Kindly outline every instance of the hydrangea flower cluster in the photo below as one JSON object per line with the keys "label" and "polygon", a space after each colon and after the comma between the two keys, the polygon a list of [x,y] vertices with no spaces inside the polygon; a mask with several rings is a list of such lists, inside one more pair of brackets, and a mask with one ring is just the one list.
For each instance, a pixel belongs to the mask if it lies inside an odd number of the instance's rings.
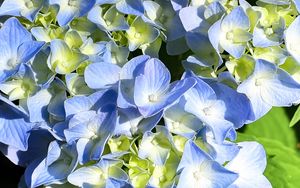
{"label": "hydrangea flower cluster", "polygon": [[[295,0],[261,0],[257,2],[258,6],[252,6],[244,0],[69,0],[5,0],[0,8],[0,16],[8,16],[0,30],[0,151],[15,164],[26,167],[25,173],[20,182],[20,187],[96,187],[117,188],[121,187],[152,188],[183,188],[194,187],[219,188],[272,187],[263,173],[266,166],[266,154],[262,145],[256,142],[235,142],[239,128],[262,117],[274,106],[289,106],[300,102],[300,16],[300,2]],[[184,68],[181,78],[174,78],[173,74],[160,59],[162,55],[169,57],[176,56]],[[159,53],[166,48],[167,55]]]}

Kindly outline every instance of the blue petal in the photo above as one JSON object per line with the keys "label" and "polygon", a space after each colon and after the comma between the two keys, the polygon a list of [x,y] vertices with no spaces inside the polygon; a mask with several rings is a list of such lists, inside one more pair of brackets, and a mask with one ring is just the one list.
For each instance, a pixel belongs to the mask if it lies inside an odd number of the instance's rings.
{"label": "blue petal", "polygon": [[[263,146],[258,143],[254,142],[241,142],[237,144],[241,147],[241,148],[239,152],[236,157],[227,164],[226,164],[225,168],[239,174],[239,178],[235,181],[232,187],[263,187],[270,188],[272,187],[270,183],[267,179],[263,174],[267,164],[266,155]],[[248,161],[245,164],[244,161]],[[251,174],[251,176],[248,175]]]}
{"label": "blue petal", "polygon": [[18,61],[22,63],[26,63],[38,53],[45,43],[46,42],[29,41],[21,44],[18,49]]}
{"label": "blue petal", "polygon": [[197,81],[197,85],[193,88],[186,92],[184,96],[186,100],[185,109],[186,111],[191,113],[195,115],[205,124],[211,128],[216,139],[218,143],[222,143],[227,136],[229,131],[232,129],[233,125],[232,123],[225,119],[226,107],[224,101],[218,100],[216,95],[212,88],[208,85],[198,78]]}
{"label": "blue petal", "polygon": [[31,131],[30,136],[28,142],[28,147],[27,151],[21,151],[18,149],[11,146],[0,146],[0,149],[5,156],[11,161],[15,164],[18,165],[25,167],[29,165],[30,163],[39,158],[44,158],[47,154],[47,148],[50,142],[54,139],[53,137],[48,131],[44,130],[35,130]]}
{"label": "blue petal", "polygon": [[189,1],[187,0],[171,0],[171,4],[172,4],[174,10],[177,11],[187,6]]}
{"label": "blue petal", "polygon": [[209,153],[214,159],[216,161],[221,164],[223,164],[228,161],[231,161],[238,153],[240,148],[239,148],[237,144],[229,142],[230,141],[224,141],[223,143],[219,144],[212,139],[207,138],[207,141],[209,145],[211,145],[214,151],[209,152]]}
{"label": "blue petal", "polygon": [[245,94],[241,94],[237,92],[231,88],[223,84],[219,83],[215,83],[210,85],[212,86],[212,87],[216,93],[218,98],[219,99],[225,102],[226,108],[225,119],[229,120],[231,122],[235,125],[235,128],[239,128],[244,125],[247,120],[252,119],[253,119],[252,108],[250,101]]}
{"label": "blue petal", "polygon": [[150,59],[150,57],[146,55],[142,55],[144,56],[139,56],[132,59],[124,65],[120,73],[119,91],[118,96],[117,102],[119,107],[124,108],[126,108],[134,106],[134,101],[133,96],[134,90],[134,86],[135,80],[134,82],[135,77],[143,72],[144,66],[146,62]]}
{"label": "blue petal", "polygon": [[264,28],[255,27],[253,31],[253,46],[256,47],[266,48],[272,46],[279,46],[282,42],[284,28],[283,27],[281,31],[282,32],[278,31],[274,34],[270,36],[266,35],[265,30]]}
{"label": "blue petal", "polygon": [[108,178],[106,181],[106,187],[109,188],[115,188],[120,187],[133,188],[133,186],[128,182],[123,180],[119,180],[112,178]]}
{"label": "blue petal", "polygon": [[83,96],[74,96],[74,97],[67,99],[64,103],[65,110],[66,114],[66,117],[70,117],[72,115],[76,114],[80,112],[88,111],[92,106],[91,101],[87,98],[89,97]]}
{"label": "blue petal", "polygon": [[178,188],[195,187],[215,188],[220,187],[227,187],[230,185],[237,179],[238,175],[228,170],[227,170],[218,163],[214,161],[207,160],[199,167],[190,167],[183,169],[183,170],[180,175],[178,184],[177,186]]}
{"label": "blue petal", "polygon": [[143,15],[145,10],[144,9],[143,4],[141,0],[120,0],[120,1],[116,3],[116,7],[118,10],[119,11],[125,14],[129,14],[139,16]]}
{"label": "blue petal", "polygon": [[[105,63],[103,62],[101,63],[94,63],[89,65],[85,70],[84,77],[85,77],[85,81],[90,88],[95,89],[103,89],[111,87],[117,83],[119,81],[121,68],[117,65],[109,63]],[[109,73],[109,76],[106,74]]]}
{"label": "blue petal", "polygon": [[30,130],[35,126],[31,123],[27,122],[28,118],[26,114],[25,114],[21,111],[15,106],[13,106],[7,103],[0,96],[0,111],[2,112],[6,112],[0,114],[0,142],[1,142],[8,145],[20,150],[23,151],[27,150],[28,146],[28,139],[30,134]]}
{"label": "blue petal", "polygon": [[5,0],[2,4],[0,8],[0,15],[3,16],[9,15],[14,16],[20,16],[20,12],[23,8],[23,4],[22,1],[17,1]]}
{"label": "blue petal", "polygon": [[96,0],[78,0],[80,1],[79,10],[79,17],[84,16],[86,14],[92,9],[96,2]]}
{"label": "blue petal", "polygon": [[220,20],[216,22],[209,28],[208,32],[208,36],[210,41],[212,45],[218,53],[221,51],[219,43],[220,41],[220,33],[222,32],[221,29],[221,20]]}
{"label": "blue petal", "polygon": [[28,41],[32,41],[32,37],[30,33],[30,32],[27,31],[18,20],[18,19],[13,17],[9,19],[3,24],[3,25],[0,31],[0,39],[5,42],[9,46],[10,50],[16,52],[19,46],[23,43]]}
{"label": "blue petal", "polygon": [[58,23],[60,26],[64,26],[66,25],[74,19],[77,15],[78,14],[78,10],[75,8],[71,7],[67,7],[63,9],[60,8],[60,9],[57,15],[57,19]]}
{"label": "blue petal", "polygon": [[[299,37],[298,32],[300,28],[300,17],[296,17],[296,18],[286,30],[285,33],[285,41],[286,47],[288,51],[295,59],[299,64],[300,62],[300,57],[298,41],[299,41]],[[300,5],[300,1],[297,0],[298,4]]]}
{"label": "blue petal", "polygon": [[250,25],[250,22],[248,17],[242,8],[242,7],[239,6],[235,8],[226,16],[224,18],[222,21],[222,27],[228,27],[233,29],[234,28],[240,28],[245,30],[249,29]]}
{"label": "blue petal", "polygon": [[203,161],[208,160],[212,160],[212,158],[199,148],[192,140],[188,140],[185,145],[182,157],[180,162],[177,168],[177,171],[180,171],[185,168],[188,167],[200,165]]}
{"label": "blue petal", "polygon": [[48,121],[49,115],[47,108],[52,98],[52,94],[46,89],[44,89],[39,91],[34,95],[29,97],[27,101],[27,104],[29,112],[30,118],[30,122],[41,122]]}
{"label": "blue petal", "polygon": [[200,17],[201,13],[201,8],[198,8],[193,6],[189,6],[184,8],[179,11],[179,16],[183,25],[184,28],[187,32],[190,31],[197,29],[203,28],[204,27],[208,27],[209,25]]}

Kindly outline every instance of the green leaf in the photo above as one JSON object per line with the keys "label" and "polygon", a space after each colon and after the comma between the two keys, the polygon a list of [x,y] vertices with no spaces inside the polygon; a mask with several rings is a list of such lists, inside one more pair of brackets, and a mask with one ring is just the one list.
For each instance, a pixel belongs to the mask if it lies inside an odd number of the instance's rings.
{"label": "green leaf", "polygon": [[294,114],[292,119],[289,125],[291,127],[292,127],[297,123],[300,121],[300,106],[299,106],[296,111],[295,114]]}
{"label": "green leaf", "polygon": [[248,135],[252,135],[258,137],[268,138],[272,140],[277,141],[290,148],[295,149],[296,147],[297,142],[295,134],[293,130],[289,128],[289,119],[286,113],[285,112],[284,108],[272,108],[272,110],[266,115],[257,121],[248,125],[246,125],[246,129],[244,133]]}
{"label": "green leaf", "polygon": [[271,183],[274,188],[282,188],[280,187],[289,188],[294,188],[299,187],[300,167],[299,169],[300,163],[300,159],[299,155],[296,150],[287,147],[283,144],[278,141],[267,138],[258,137],[241,133],[239,133],[238,137],[238,141],[256,141],[262,144],[266,150],[267,156],[267,167],[264,174],[268,179]]}

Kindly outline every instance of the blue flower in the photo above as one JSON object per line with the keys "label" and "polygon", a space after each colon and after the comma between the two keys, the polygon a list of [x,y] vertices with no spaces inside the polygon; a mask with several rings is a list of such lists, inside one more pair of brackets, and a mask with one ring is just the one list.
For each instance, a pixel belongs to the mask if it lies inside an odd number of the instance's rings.
{"label": "blue flower", "polygon": [[1,50],[0,52],[1,56],[0,67],[0,83],[4,82],[12,76],[18,71],[19,67],[22,63],[26,63],[41,49],[45,42],[39,42],[33,41],[31,35],[20,23],[16,18],[10,18],[5,22],[0,30],[0,40],[2,41],[0,45]]}
{"label": "blue flower", "polygon": [[237,174],[226,169],[216,162],[196,145],[191,141],[187,141],[184,150],[182,158],[178,167],[178,171],[180,172],[180,175],[177,187],[180,188],[193,187],[197,186],[202,188],[227,187],[233,183],[238,177]]}
{"label": "blue flower", "polygon": [[237,90],[238,92],[246,94],[250,100],[253,109],[254,117],[253,121],[257,120],[264,115],[274,106],[290,106],[300,100],[300,85],[286,72],[280,68],[273,64],[264,60],[257,60],[256,63],[254,72],[243,82],[238,86]]}
{"label": "blue flower", "polygon": [[217,51],[218,52],[222,52],[223,49],[231,55],[236,58],[240,58],[244,52],[246,48],[247,42],[252,39],[252,35],[248,32],[250,28],[250,23],[249,19],[244,11],[241,7],[237,7],[233,10],[226,16],[212,25],[208,32],[209,39],[212,44]]}
{"label": "blue flower", "polygon": [[184,94],[188,90],[195,85],[195,80],[192,78],[187,78],[177,82],[170,84],[171,78],[170,74],[168,70],[160,60],[156,59],[150,59],[145,63],[143,73],[135,78],[134,93],[134,101],[141,114],[145,117],[149,117],[154,115],[166,108],[172,104]]}
{"label": "blue flower", "polygon": [[187,91],[184,95],[186,101],[184,109],[188,112],[193,114],[199,118],[204,124],[204,125],[209,127],[212,131],[217,142],[222,143],[229,133],[234,127],[233,123],[226,119],[226,115],[228,108],[227,110],[226,104],[224,100],[218,98],[214,90],[207,84],[203,81],[197,78],[197,84],[191,89]]}
{"label": "blue flower", "polygon": [[116,124],[116,120],[117,116],[115,107],[112,105],[108,105],[101,107],[98,112],[92,111],[88,111],[76,114],[70,119],[69,124],[69,128],[64,131],[65,136],[68,143],[72,143],[77,140],[77,144],[76,144],[79,157],[79,162],[83,164],[91,160],[99,160],[104,150],[105,145],[109,138],[113,134]]}

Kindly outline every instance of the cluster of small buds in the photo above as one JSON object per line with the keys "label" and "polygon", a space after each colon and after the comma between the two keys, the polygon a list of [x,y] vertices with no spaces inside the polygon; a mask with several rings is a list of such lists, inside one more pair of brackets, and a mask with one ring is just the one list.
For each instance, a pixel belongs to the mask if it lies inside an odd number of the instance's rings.
{"label": "cluster of small buds", "polygon": [[[267,164],[265,151],[262,145],[256,142],[236,142],[238,128],[262,118],[273,106],[282,107],[300,103],[300,16],[300,2],[296,0],[259,0],[256,7],[242,0],[20,0],[5,0],[0,7],[0,18],[3,22],[0,31],[0,151],[15,164],[27,167],[18,187],[55,187],[155,188],[218,188],[273,187],[263,174]],[[161,60],[176,57],[184,69],[178,68],[181,77],[177,78],[176,66],[170,72],[167,67],[179,65],[166,65]]]}

